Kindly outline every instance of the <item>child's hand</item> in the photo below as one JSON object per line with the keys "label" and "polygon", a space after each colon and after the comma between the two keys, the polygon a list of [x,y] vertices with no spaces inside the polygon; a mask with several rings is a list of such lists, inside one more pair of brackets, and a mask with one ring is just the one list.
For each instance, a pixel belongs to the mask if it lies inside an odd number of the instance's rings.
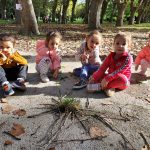
{"label": "child's hand", "polygon": [[84,54],[83,54],[80,56],[81,62],[86,60],[87,58],[88,60],[88,56]]}
{"label": "child's hand", "polygon": [[135,71],[137,71],[139,67],[140,66],[136,64],[135,67]]}
{"label": "child's hand", "polygon": [[91,76],[89,79],[88,83],[91,84],[93,84],[95,82],[93,77]]}
{"label": "child's hand", "polygon": [[1,52],[0,53],[0,59],[1,57],[4,62],[7,58],[7,56]]}
{"label": "child's hand", "polygon": [[59,69],[56,69],[53,74],[53,78],[56,79],[58,78]]}
{"label": "child's hand", "polygon": [[106,87],[108,83],[105,78],[101,81],[101,87],[103,91]]}

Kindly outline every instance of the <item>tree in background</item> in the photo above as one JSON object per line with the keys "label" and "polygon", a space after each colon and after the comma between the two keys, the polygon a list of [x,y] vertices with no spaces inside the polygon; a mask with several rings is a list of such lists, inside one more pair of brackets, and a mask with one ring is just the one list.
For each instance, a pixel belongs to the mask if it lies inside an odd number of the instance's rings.
{"label": "tree in background", "polygon": [[138,16],[136,22],[136,24],[140,24],[143,16],[144,16],[144,12],[145,14],[148,7],[150,10],[150,6],[149,3],[150,5],[150,0],[143,0],[143,1],[138,10]]}
{"label": "tree in background", "polygon": [[84,23],[88,24],[88,19],[89,11],[91,0],[86,0],[85,6],[85,10]]}
{"label": "tree in background", "polygon": [[117,17],[116,26],[122,26],[123,25],[123,21],[126,5],[127,7],[127,1],[129,0],[123,0],[125,1],[120,0],[116,0],[118,13]]}
{"label": "tree in background", "polygon": [[37,34],[35,35],[39,34],[39,32],[36,18],[32,2],[32,0],[21,0],[22,10],[21,19],[22,17],[22,21],[23,25],[22,23],[21,33],[28,34]]}
{"label": "tree in background", "polygon": [[130,12],[129,23],[127,24],[132,25],[133,25],[135,20],[135,13],[141,5],[143,1],[144,0],[137,0],[139,1],[133,0],[131,0],[130,5]]}
{"label": "tree in background", "polygon": [[72,0],[73,3],[72,8],[72,9],[71,22],[75,21],[74,20],[75,14],[75,8],[77,1],[78,0]]}
{"label": "tree in background", "polygon": [[88,27],[94,29],[101,28],[100,20],[101,12],[102,5],[104,0],[93,0],[95,1],[91,1],[89,10],[88,21]]}
{"label": "tree in background", "polygon": [[69,4],[69,0],[62,0],[63,7],[62,12],[62,17],[61,22],[62,24],[66,24],[67,22],[67,11]]}
{"label": "tree in background", "polygon": [[52,22],[55,22],[56,15],[56,11],[58,2],[58,0],[54,0],[53,2],[52,13]]}
{"label": "tree in background", "polygon": [[7,18],[6,15],[6,10],[7,12],[6,7],[6,0],[2,0],[0,1],[1,3],[1,15],[2,19],[6,19]]}
{"label": "tree in background", "polygon": [[106,14],[107,7],[110,0],[104,0],[102,7],[101,17],[100,20],[101,25],[102,24],[104,19],[104,15]]}

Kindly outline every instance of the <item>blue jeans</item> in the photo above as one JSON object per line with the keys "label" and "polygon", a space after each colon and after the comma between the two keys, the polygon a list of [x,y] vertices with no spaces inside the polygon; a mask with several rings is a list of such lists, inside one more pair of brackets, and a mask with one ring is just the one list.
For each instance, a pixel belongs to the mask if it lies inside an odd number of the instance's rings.
{"label": "blue jeans", "polygon": [[4,82],[8,80],[11,81],[12,80],[16,80],[18,78],[23,78],[25,81],[27,76],[28,66],[26,65],[18,65],[18,66],[10,68],[4,68],[0,66],[0,85]]}
{"label": "blue jeans", "polygon": [[88,64],[84,65],[81,67],[80,68],[76,68],[73,70],[73,74],[78,77],[80,77],[80,80],[87,80],[94,72],[98,70],[100,66],[99,65],[95,65]]}

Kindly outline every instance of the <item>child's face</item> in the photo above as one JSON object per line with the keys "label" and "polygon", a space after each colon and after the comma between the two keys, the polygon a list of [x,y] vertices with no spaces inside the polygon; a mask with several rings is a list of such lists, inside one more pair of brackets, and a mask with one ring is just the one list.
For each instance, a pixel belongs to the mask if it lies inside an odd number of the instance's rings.
{"label": "child's face", "polygon": [[11,41],[1,41],[0,44],[0,51],[6,55],[8,54],[12,54],[13,53],[14,45]]}
{"label": "child's face", "polygon": [[60,39],[58,38],[52,38],[54,39],[50,39],[48,43],[48,48],[52,50],[54,50],[58,49],[58,47],[60,43]]}
{"label": "child's face", "polygon": [[89,37],[88,36],[86,40],[87,42],[87,46],[90,51],[94,50],[96,47],[100,45],[101,39],[99,36],[94,34],[95,35],[93,35]]}
{"label": "child's face", "polygon": [[128,51],[128,47],[129,47],[127,40],[121,37],[119,38],[117,38],[114,42],[114,50],[116,53],[117,54],[121,54]]}

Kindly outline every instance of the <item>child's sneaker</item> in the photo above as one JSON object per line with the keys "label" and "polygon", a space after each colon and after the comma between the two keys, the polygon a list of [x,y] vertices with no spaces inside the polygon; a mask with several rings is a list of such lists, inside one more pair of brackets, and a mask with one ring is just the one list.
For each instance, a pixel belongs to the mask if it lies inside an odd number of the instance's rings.
{"label": "child's sneaker", "polygon": [[108,97],[112,97],[115,93],[115,89],[113,88],[109,89],[106,89],[105,92]]}
{"label": "child's sneaker", "polygon": [[88,84],[87,87],[87,91],[91,93],[94,92],[100,91],[101,89],[100,83],[95,83],[97,84]]}
{"label": "child's sneaker", "polygon": [[24,83],[25,82],[24,79],[20,78],[18,79],[14,82],[12,84],[13,88],[23,91],[27,90],[26,89],[26,87]]}
{"label": "child's sneaker", "polygon": [[48,75],[42,74],[40,75],[42,82],[46,83],[50,81],[48,77],[46,76]]}
{"label": "child's sneaker", "polygon": [[81,89],[87,86],[87,82],[84,80],[80,80],[80,81],[76,83],[73,87],[73,89]]}
{"label": "child's sneaker", "polygon": [[5,97],[13,95],[15,93],[13,89],[12,88],[11,84],[7,81],[8,82],[4,82],[2,85],[2,87],[4,94]]}

